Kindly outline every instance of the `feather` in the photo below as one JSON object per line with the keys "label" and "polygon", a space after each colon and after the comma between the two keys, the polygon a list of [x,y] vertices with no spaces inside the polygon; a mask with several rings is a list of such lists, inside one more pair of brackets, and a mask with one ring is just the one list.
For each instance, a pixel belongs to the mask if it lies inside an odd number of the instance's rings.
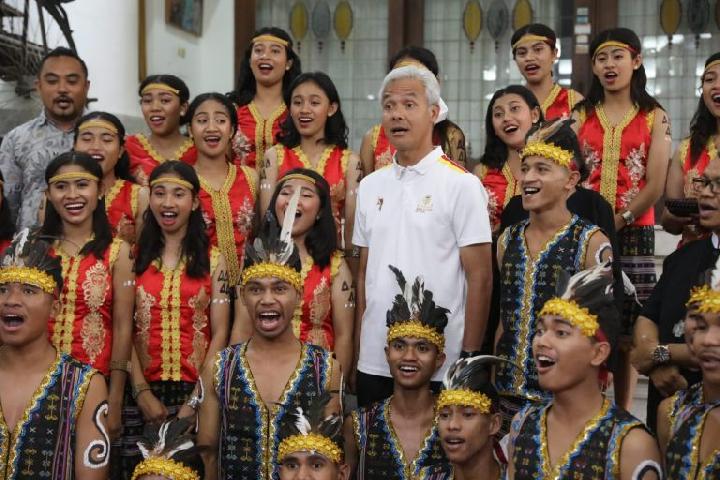
{"label": "feather", "polygon": [[392,265],[387,265],[390,269],[395,275],[397,281],[401,291],[405,294],[406,284],[406,280],[402,272],[396,267]]}
{"label": "feather", "polygon": [[[285,244],[285,247],[279,262],[284,264],[289,258],[292,252],[294,245],[292,238],[292,231],[296,216],[297,207],[298,205],[301,192],[301,188],[296,188],[291,197],[286,208],[281,231],[278,239]],[[288,253],[287,251],[289,246],[290,252]]]}
{"label": "feather", "polygon": [[559,131],[563,128],[570,128],[570,125],[575,121],[571,119],[564,119],[560,118],[555,120],[547,121],[541,124],[539,128],[530,134],[530,135],[525,143],[538,142],[548,142],[548,139],[555,135]]}
{"label": "feather", "polygon": [[473,357],[459,360],[449,369],[444,378],[443,383],[446,389],[461,389],[480,390],[482,386],[491,382],[491,366],[504,362],[514,365],[513,363],[503,358],[491,355],[480,355]]}
{"label": "feather", "polygon": [[297,407],[295,415],[296,419],[295,422],[295,426],[297,430],[300,434],[307,435],[311,432],[312,426],[308,418],[304,414],[302,407]]}

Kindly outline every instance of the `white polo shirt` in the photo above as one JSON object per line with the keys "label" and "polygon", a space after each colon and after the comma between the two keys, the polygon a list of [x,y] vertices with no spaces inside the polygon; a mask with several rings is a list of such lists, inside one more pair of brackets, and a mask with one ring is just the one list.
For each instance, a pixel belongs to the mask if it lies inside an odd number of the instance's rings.
{"label": "white polo shirt", "polygon": [[491,231],[487,209],[487,194],[478,178],[447,159],[440,147],[436,147],[415,166],[405,167],[398,165],[396,161],[364,178],[359,185],[353,239],[355,245],[368,248],[368,261],[365,279],[366,308],[362,321],[358,370],[366,374],[390,376],[384,350],[387,335],[386,316],[394,298],[400,291],[396,280],[388,265],[393,265],[401,270],[409,283],[417,276],[423,276],[426,289],[432,290],[437,305],[450,310],[448,326],[445,331],[445,349],[447,358],[443,366],[433,379],[440,380],[450,364],[458,358],[463,338],[466,294],[466,282],[460,259],[459,249],[465,246],[491,242]]}

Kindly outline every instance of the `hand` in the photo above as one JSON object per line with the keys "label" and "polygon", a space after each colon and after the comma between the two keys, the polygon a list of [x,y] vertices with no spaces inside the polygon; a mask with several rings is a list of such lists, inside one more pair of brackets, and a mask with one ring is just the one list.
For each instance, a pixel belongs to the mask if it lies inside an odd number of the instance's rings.
{"label": "hand", "polygon": [[356,368],[352,368],[349,374],[349,378],[347,380],[346,386],[347,392],[351,394],[355,394],[356,392],[357,373],[357,369]]}
{"label": "hand", "polygon": [[110,400],[108,412],[106,419],[106,428],[111,441],[116,439],[122,435],[122,422],[121,417],[122,405],[122,401],[119,402]]}
{"label": "hand", "polygon": [[631,349],[630,356],[630,362],[638,372],[645,375],[649,375],[649,373],[655,366],[653,359],[653,352],[658,345],[659,344],[653,341],[640,341]]}
{"label": "hand", "polygon": [[616,232],[618,232],[627,225],[624,218],[619,214],[615,214],[614,217],[615,228]]}
{"label": "hand", "polygon": [[679,390],[686,389],[688,386],[687,382],[684,377],[680,374],[678,367],[671,365],[666,365],[655,368],[649,375],[650,379],[663,396],[668,397],[672,395]]}
{"label": "hand", "polygon": [[164,404],[158,400],[151,390],[143,390],[138,396],[136,401],[142,413],[144,418],[147,423],[161,423],[167,419],[168,411]]}

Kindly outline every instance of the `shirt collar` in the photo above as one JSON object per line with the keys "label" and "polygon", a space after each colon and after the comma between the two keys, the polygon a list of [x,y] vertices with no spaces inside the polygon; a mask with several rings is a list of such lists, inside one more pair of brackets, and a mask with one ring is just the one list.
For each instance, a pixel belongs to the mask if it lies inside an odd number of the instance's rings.
{"label": "shirt collar", "polygon": [[397,162],[396,155],[393,155],[393,168],[397,178],[400,178],[406,172],[415,172],[421,175],[426,174],[429,170],[443,154],[442,148],[439,146],[435,146],[427,155],[420,160],[417,164],[405,167],[398,164]]}
{"label": "shirt collar", "polygon": [[[56,129],[61,132],[66,133],[73,133],[74,129],[67,131],[60,128],[51,120],[47,116],[45,107],[43,107],[40,112],[40,114],[36,117],[40,124],[44,126],[50,126]],[[78,121],[83,116],[90,112],[90,110],[84,107],[82,114],[78,117]]]}
{"label": "shirt collar", "polygon": [[717,233],[713,232],[711,235],[711,240],[712,246],[716,249],[720,248],[720,238]]}

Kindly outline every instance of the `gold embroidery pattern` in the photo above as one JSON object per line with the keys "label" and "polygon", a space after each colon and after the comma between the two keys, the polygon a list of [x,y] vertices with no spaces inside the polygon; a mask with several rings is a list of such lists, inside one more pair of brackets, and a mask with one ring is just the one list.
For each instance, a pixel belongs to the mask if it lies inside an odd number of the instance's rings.
{"label": "gold embroidery pattern", "polygon": [[578,103],[576,91],[570,88],[569,90],[568,88],[568,101],[569,111],[572,112],[572,111],[577,103]]}
{"label": "gold embroidery pattern", "polygon": [[256,124],[255,137],[256,164],[260,162],[264,157],[265,151],[275,143],[272,132],[274,123],[286,110],[286,105],[282,103],[273,111],[268,119],[263,119],[253,100],[248,105],[249,110]]}
{"label": "gold embroidery pattern", "polygon": [[300,275],[303,292],[301,292],[300,300],[295,309],[292,321],[292,327],[296,338],[300,338],[302,319],[302,315],[304,304],[305,295],[304,288],[307,276],[314,264],[314,262],[311,256],[308,256],[303,259]]}
{"label": "gold embroidery pattern", "polygon": [[558,84],[554,84],[551,90],[545,100],[541,103],[541,109],[544,116],[551,105],[552,106],[562,89]]}
{"label": "gold embroidery pattern", "polygon": [[111,207],[117,196],[121,190],[124,185],[125,181],[121,179],[117,179],[113,185],[105,195],[105,205],[106,213],[109,213]]}
{"label": "gold embroidery pattern", "polygon": [[143,367],[147,367],[151,363],[151,358],[149,354],[149,346],[151,315],[151,310],[155,302],[155,297],[146,291],[143,286],[138,286],[136,292],[135,325],[136,330],[135,335],[135,346],[140,362]]}
{"label": "gold embroidery pattern", "polygon": [[256,189],[258,179],[258,175],[256,171],[252,168],[245,166],[241,166],[241,169],[244,174],[254,201],[257,199],[257,187]]}
{"label": "gold embroidery pattern", "polygon": [[188,359],[198,372],[199,372],[207,351],[208,343],[204,330],[208,324],[208,311],[209,300],[202,286],[200,292],[189,299],[188,303],[193,312],[192,319],[193,336],[192,345],[192,352]]}
{"label": "gold embroidery pattern", "polygon": [[[137,134],[136,137],[143,148],[150,156],[155,161],[159,164],[163,163],[169,159],[162,157],[152,145],[147,137],[143,134]],[[194,144],[193,139],[187,138],[174,153],[172,160],[180,160],[182,157]]]}
{"label": "gold embroidery pattern", "polygon": [[620,196],[620,202],[623,209],[626,209],[631,202],[640,192],[640,182],[645,176],[645,145],[643,142],[639,148],[633,149],[629,152],[625,163],[627,168],[631,183],[630,188]]}
{"label": "gold embroidery pattern", "polygon": [[63,291],[60,297],[62,308],[61,312],[55,320],[53,339],[54,346],[61,352],[70,354],[72,349],[73,333],[77,295],[77,287],[78,273],[81,256],[70,256],[66,254],[60,254],[62,273],[62,277],[65,281]]}
{"label": "gold embroidery pattern", "polygon": [[130,203],[133,220],[137,218],[139,206],[139,202],[138,198],[141,187],[141,185],[131,184],[130,189],[131,187],[131,196]]}
{"label": "gold embroidery pattern", "polygon": [[87,355],[90,363],[94,364],[97,357],[102,351],[105,344],[106,333],[101,313],[98,311],[105,303],[108,291],[110,287],[110,276],[108,271],[102,263],[98,261],[91,267],[87,271],[82,286],[84,299],[90,311],[83,320],[80,335],[82,339],[83,349]]}
{"label": "gold embroidery pattern", "polygon": [[614,126],[610,124],[601,103],[594,108],[604,132],[603,137],[603,149],[601,169],[600,192],[603,197],[616,209],[617,176],[620,162],[622,135],[623,131],[639,112],[638,106],[636,105],[626,113],[620,123]]}
{"label": "gold embroidery pattern", "polygon": [[517,186],[517,182],[507,161],[502,168],[502,173],[505,178],[507,185],[503,202],[503,207],[505,207],[511,198],[515,195]]}
{"label": "gold embroidery pattern", "polygon": [[241,164],[245,165],[247,156],[251,153],[253,148],[252,144],[247,136],[242,131],[239,125],[238,126],[236,133],[232,140],[232,149],[234,153],[240,160]]}
{"label": "gold embroidery pattern", "polygon": [[163,283],[160,302],[161,314],[161,331],[162,345],[161,368],[161,378],[164,382],[168,380],[181,381],[180,362],[181,358],[180,343],[180,283],[185,264],[183,258],[173,270],[163,270]]}
{"label": "gold embroidery pattern", "polygon": [[392,150],[390,146],[388,146],[381,152],[377,154],[377,148],[379,136],[382,127],[380,123],[373,128],[372,135],[372,150],[374,158],[374,170],[377,170],[388,165],[392,163]]}
{"label": "gold embroidery pattern", "polygon": [[322,176],[324,176],[325,169],[330,156],[335,147],[336,146],[330,145],[325,148],[317,162],[317,166],[313,166],[300,146],[295,147],[292,150],[297,156],[299,160],[305,168],[315,171]]}
{"label": "gold embroidery pattern", "polygon": [[397,461],[399,461],[404,470],[405,478],[414,478],[418,468],[417,462],[423,457],[424,452],[428,451],[430,442],[433,436],[433,425],[426,433],[421,447],[414,458],[408,463],[403,450],[402,445],[394,429],[391,418],[391,401],[392,397],[386,400],[382,410],[382,415],[390,433],[390,441],[392,448],[398,453]]}
{"label": "gold embroidery pattern", "polygon": [[330,314],[331,308],[331,291],[326,278],[322,277],[320,282],[314,290],[312,296],[312,300],[310,306],[310,322],[311,324],[307,342],[329,349],[329,346],[324,334],[323,327],[325,318]]}

